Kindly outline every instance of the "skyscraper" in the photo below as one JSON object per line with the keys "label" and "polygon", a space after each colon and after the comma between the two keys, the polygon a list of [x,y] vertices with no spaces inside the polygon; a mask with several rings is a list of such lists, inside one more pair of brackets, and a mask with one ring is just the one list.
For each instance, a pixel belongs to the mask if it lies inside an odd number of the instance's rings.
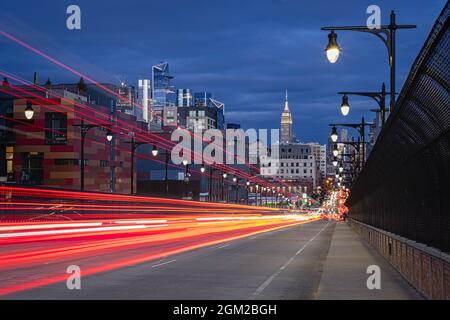
{"label": "skyscraper", "polygon": [[142,120],[146,122],[148,122],[149,118],[148,115],[148,111],[149,103],[151,95],[150,86],[150,80],[146,79],[143,79],[138,81],[138,94],[142,108],[138,107],[139,108],[135,108],[135,114],[138,120]]}
{"label": "skyscraper", "polygon": [[212,94],[208,92],[198,92],[194,93],[194,105],[200,107],[210,107],[211,105]]}
{"label": "skyscraper", "polygon": [[177,106],[182,107],[189,107],[193,105],[193,97],[190,89],[177,89]]}
{"label": "skyscraper", "polygon": [[149,120],[149,126],[151,131],[161,131],[163,126],[163,118],[164,108],[169,107],[175,107],[175,94],[173,86],[171,84],[171,79],[173,79],[169,72],[169,66],[167,62],[164,62],[159,64],[152,66],[151,95],[151,104]]}
{"label": "skyscraper", "polygon": [[288,143],[292,142],[293,138],[292,123],[292,116],[289,108],[288,101],[288,94],[286,89],[285,98],[285,102],[284,109],[281,116],[281,143]]}
{"label": "skyscraper", "polygon": [[174,90],[170,80],[174,78],[170,74],[169,70],[169,66],[167,62],[165,62],[152,66],[152,79],[151,83],[152,93],[152,107],[157,107],[174,106]]}

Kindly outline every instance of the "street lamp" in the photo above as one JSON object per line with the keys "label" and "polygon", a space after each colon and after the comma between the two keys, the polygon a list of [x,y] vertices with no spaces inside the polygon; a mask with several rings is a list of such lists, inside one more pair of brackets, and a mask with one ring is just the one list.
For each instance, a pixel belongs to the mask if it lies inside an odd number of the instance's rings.
{"label": "street lamp", "polygon": [[206,169],[203,163],[200,168],[201,173],[204,173]]}
{"label": "street lamp", "polygon": [[[341,109],[342,112],[345,116],[343,108],[345,104],[344,99],[348,108],[347,114],[349,110],[348,98],[347,95],[352,95],[363,96],[371,98],[377,102],[379,109],[371,109],[371,111],[377,112],[381,112],[381,118],[382,126],[384,126],[387,111],[390,111],[390,109],[386,108],[386,104],[385,99],[388,92],[386,92],[385,84],[382,82],[381,91],[377,92],[349,92],[351,91],[343,92],[338,92],[338,94],[343,94]],[[393,93],[396,94],[398,93]]]}
{"label": "street lamp", "polygon": [[325,50],[326,51],[327,59],[328,59],[330,63],[336,63],[339,57],[340,52],[340,48],[337,42],[337,34],[332,30],[328,36],[329,40]]}
{"label": "street lamp", "polygon": [[[84,149],[85,143],[85,138],[89,130],[93,128],[103,128],[112,126],[109,124],[85,124],[83,119],[82,119],[80,124],[75,124],[72,126],[79,127],[80,127],[81,131],[81,145],[80,156],[81,160],[80,173],[80,191],[84,191],[85,169],[85,153]],[[110,142],[108,135],[108,133],[106,137]]]}
{"label": "street lamp", "polygon": [[340,174],[341,173],[345,170],[344,169],[341,165],[338,170],[339,170]]}
{"label": "street lamp", "polygon": [[34,114],[34,110],[33,110],[31,101],[27,101],[26,103],[26,107],[24,112],[25,114],[25,116],[27,120],[31,120],[33,118]]}
{"label": "street lamp", "polygon": [[239,187],[238,181],[236,177],[233,177],[232,181],[236,183],[235,184],[236,190],[235,191],[236,203],[238,203],[238,185]]}
{"label": "street lamp", "polygon": [[258,203],[258,192],[259,186],[260,185],[256,184],[255,189],[255,200],[256,206],[260,205]]}
{"label": "street lamp", "polygon": [[185,175],[184,179],[185,185],[185,198],[189,197],[188,196],[188,185],[189,181],[188,172],[188,161],[187,159],[183,159],[182,162],[185,167]]}
{"label": "street lamp", "polygon": [[106,136],[107,141],[110,142],[111,142],[113,138],[113,134],[112,134],[111,130],[108,130]]}
{"label": "street lamp", "polygon": [[246,189],[246,204],[249,205],[249,191],[250,181],[247,181],[246,184],[247,188]]}
{"label": "street lamp", "polygon": [[[225,171],[222,175],[222,201],[226,200],[225,199],[225,185],[226,181],[225,179],[227,178],[227,174]],[[227,193],[228,191],[228,184],[227,186]],[[227,200],[228,202],[228,197]]]}
{"label": "street lamp", "polygon": [[337,158],[335,156],[332,162],[332,163],[335,168],[338,164]]}
{"label": "street lamp", "polygon": [[[164,153],[165,157],[165,194],[167,198],[169,193],[168,180],[168,168],[169,156],[170,154],[167,149]],[[157,146],[155,145],[153,145],[151,153],[152,153],[153,157],[157,157],[159,154],[159,150]]]}
{"label": "street lamp", "polygon": [[153,145],[152,150],[152,152],[151,150],[153,156],[156,157],[158,155],[159,151],[156,145]]}
{"label": "street lamp", "polygon": [[339,153],[338,148],[336,143],[335,142],[334,147],[332,152],[334,157],[337,157]]}
{"label": "street lamp", "polygon": [[[364,164],[365,160],[365,127],[373,125],[373,123],[366,123],[363,116],[360,123],[348,123],[334,124],[330,124],[330,126],[337,127],[335,126],[350,127],[356,129],[360,135],[362,146],[362,164]],[[337,150],[337,146],[335,143],[335,150],[333,150],[333,156],[337,156],[338,152],[335,153],[336,148]]]}
{"label": "street lamp", "polygon": [[348,115],[350,110],[350,106],[348,100],[348,96],[344,94],[342,98],[341,108],[341,112],[343,116],[347,116]]}
{"label": "street lamp", "polygon": [[332,130],[332,132],[330,136],[331,139],[333,143],[337,142],[338,138],[338,135],[336,127],[333,127]]}
{"label": "street lamp", "polygon": [[332,63],[336,62],[339,56],[339,47],[336,40],[337,36],[334,32],[338,30],[343,31],[352,31],[363,32],[372,34],[381,40],[384,44],[388,53],[388,59],[390,70],[390,109],[393,110],[395,105],[395,80],[396,58],[396,32],[400,29],[407,29],[416,28],[416,25],[400,25],[396,24],[396,16],[393,10],[391,11],[390,18],[390,23],[387,25],[382,25],[378,28],[370,28],[367,26],[353,26],[331,27],[324,27],[320,29],[326,31],[332,31],[328,36],[329,40],[326,50],[328,60]]}
{"label": "street lamp", "polygon": [[[141,145],[148,144],[147,142],[139,142],[135,140],[135,137],[134,132],[130,132],[131,137],[131,141],[126,142],[124,143],[129,143],[131,148],[131,162],[130,175],[131,179],[130,194],[134,195],[134,161],[136,149]],[[152,147],[155,148],[155,146]],[[153,154],[153,149],[152,152]]]}

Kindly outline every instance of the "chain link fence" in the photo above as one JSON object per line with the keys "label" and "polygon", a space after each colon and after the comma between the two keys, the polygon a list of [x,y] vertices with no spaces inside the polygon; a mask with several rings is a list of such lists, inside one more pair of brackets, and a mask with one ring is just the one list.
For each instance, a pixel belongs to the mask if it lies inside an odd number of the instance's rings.
{"label": "chain link fence", "polygon": [[450,39],[449,24],[450,6],[447,2],[422,49],[415,61],[397,101],[396,108],[392,113],[370,155],[364,168],[352,186],[352,192],[346,203],[350,207],[349,216],[356,220],[450,253],[450,95],[449,91],[450,77]]}

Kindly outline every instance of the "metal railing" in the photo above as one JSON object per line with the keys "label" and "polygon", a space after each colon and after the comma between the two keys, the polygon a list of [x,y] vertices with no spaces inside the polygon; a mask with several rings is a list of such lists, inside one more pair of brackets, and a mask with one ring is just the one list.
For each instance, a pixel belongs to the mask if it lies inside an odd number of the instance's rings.
{"label": "metal railing", "polygon": [[450,253],[450,71],[450,35],[449,26],[450,6],[447,2],[415,62],[401,92],[396,106],[371,153],[364,168],[353,185],[347,204],[350,208],[349,216],[356,220],[442,250]]}

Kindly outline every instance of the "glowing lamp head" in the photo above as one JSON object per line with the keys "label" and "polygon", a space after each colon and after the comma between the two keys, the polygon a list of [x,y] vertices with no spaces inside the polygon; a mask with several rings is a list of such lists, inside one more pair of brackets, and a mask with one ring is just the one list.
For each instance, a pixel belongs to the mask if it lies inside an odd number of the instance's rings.
{"label": "glowing lamp head", "polygon": [[337,149],[337,144],[335,144],[332,152],[334,157],[337,157],[339,154],[338,147]]}
{"label": "glowing lamp head", "polygon": [[344,170],[344,169],[341,165],[341,167],[339,167],[339,171],[341,174]]}
{"label": "glowing lamp head", "polygon": [[348,115],[350,110],[350,106],[348,100],[348,96],[346,95],[345,94],[342,98],[341,108],[341,112],[343,116],[347,116]]}
{"label": "glowing lamp head", "polygon": [[234,182],[238,181],[237,180],[236,176],[235,178],[234,176],[232,180],[234,181],[232,182]]}
{"label": "glowing lamp head", "polygon": [[338,163],[336,156],[332,162],[332,163],[335,168],[338,164]]}
{"label": "glowing lamp head", "polygon": [[157,156],[159,151],[158,150],[157,146],[155,145],[153,145],[152,150],[152,152],[151,150],[153,156],[155,157]]}
{"label": "glowing lamp head", "polygon": [[333,143],[337,142],[338,138],[338,135],[336,127],[335,126],[332,128],[332,132],[330,136],[331,139]]}
{"label": "glowing lamp head", "polygon": [[184,166],[187,166],[188,164],[188,160],[187,159],[183,159],[182,162]]}
{"label": "glowing lamp head", "polygon": [[204,173],[206,169],[204,165],[201,165],[200,169],[201,173]]}
{"label": "glowing lamp head", "polygon": [[250,184],[249,180],[248,182],[247,180],[246,185],[249,186]]}
{"label": "glowing lamp head", "polygon": [[339,57],[340,52],[340,48],[337,42],[337,34],[333,31],[332,30],[328,36],[329,41],[328,44],[325,49],[327,57],[330,63],[336,63]]}
{"label": "glowing lamp head", "polygon": [[110,142],[112,141],[113,137],[113,135],[111,131],[109,130],[108,129],[106,136],[107,141]]}
{"label": "glowing lamp head", "polygon": [[32,107],[32,103],[28,101],[27,100],[25,111],[24,111],[26,119],[29,120],[31,120],[32,119],[34,115],[34,111]]}
{"label": "glowing lamp head", "polygon": [[223,173],[223,175],[222,175],[225,180],[227,177],[227,173]]}

